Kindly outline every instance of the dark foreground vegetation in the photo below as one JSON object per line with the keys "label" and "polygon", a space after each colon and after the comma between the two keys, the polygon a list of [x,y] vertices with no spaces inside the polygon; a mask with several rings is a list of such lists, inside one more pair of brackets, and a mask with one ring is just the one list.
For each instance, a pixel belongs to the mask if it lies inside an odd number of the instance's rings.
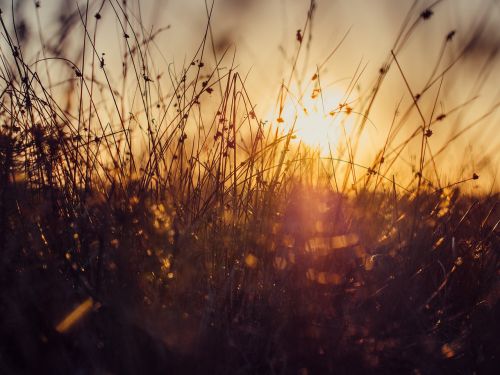
{"label": "dark foreground vegetation", "polygon": [[[392,374],[495,373],[500,366],[499,195],[494,193],[473,195],[460,192],[462,187],[479,179],[475,173],[461,182],[443,184],[428,144],[433,129],[450,113],[434,113],[435,105],[424,106],[425,93],[446,77],[447,68],[438,69],[394,124],[372,165],[363,166],[355,163],[357,132],[327,158],[292,141],[295,131],[281,132],[259,120],[240,76],[231,67],[221,75],[216,69],[224,58],[208,63],[209,28],[193,60],[163,90],[146,58],[154,37],[143,39],[119,2],[109,1],[107,9],[91,3],[60,21],[64,31],[83,28],[81,60],[55,59],[69,74],[65,84],[54,88],[44,81],[53,67],[46,60],[33,64],[24,60],[21,45],[30,43],[2,17],[1,119],[0,138],[0,373],[5,374],[154,374],[158,373],[215,374]],[[117,93],[108,77],[105,57],[93,46],[104,10],[120,21],[124,33],[123,82],[132,82],[139,94],[139,108],[128,108],[124,93]],[[400,35],[373,89],[357,102],[361,132],[386,73],[393,68],[405,77],[396,57],[410,35],[433,16],[433,9],[414,9]],[[397,182],[391,166],[399,160],[402,149],[416,141],[418,158],[409,183]],[[430,118],[398,146],[394,134],[407,124],[409,114],[429,110]],[[345,101],[331,115],[348,117],[353,109]],[[44,46],[43,54],[65,54],[62,36],[57,51]],[[306,25],[296,38],[299,52],[308,29]],[[314,17],[313,1],[306,20]],[[278,108],[277,125],[284,121]],[[285,83],[279,96],[287,95]]]}
{"label": "dark foreground vegetation", "polygon": [[[10,200],[4,200],[2,231],[2,367],[5,373],[289,373],[493,373],[498,366],[499,297],[498,260],[499,240],[493,217],[498,217],[497,196],[479,201],[452,194],[449,213],[438,217],[444,197],[423,194],[418,212],[419,223],[413,223],[414,203],[403,196],[396,201],[388,197],[362,194],[350,202],[334,194],[305,193],[286,195],[273,211],[273,225],[256,217],[244,226],[223,225],[214,211],[202,223],[186,225],[179,217],[171,222],[176,231],[172,236],[157,226],[158,215],[170,215],[168,203],[150,206],[151,199],[143,195],[136,201],[117,196],[103,201],[90,194],[85,205],[65,207],[61,191],[36,192],[20,185],[7,187]],[[91,307],[67,332],[58,325],[69,312],[90,299]],[[408,235],[412,225],[417,226],[412,240]]]}

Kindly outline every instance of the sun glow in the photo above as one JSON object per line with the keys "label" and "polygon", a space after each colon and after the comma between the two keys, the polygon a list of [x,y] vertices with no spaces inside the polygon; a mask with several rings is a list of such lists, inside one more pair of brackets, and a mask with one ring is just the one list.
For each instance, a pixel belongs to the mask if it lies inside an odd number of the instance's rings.
{"label": "sun glow", "polygon": [[312,93],[298,100],[290,95],[283,104],[281,114],[276,118],[276,122],[286,133],[293,132],[293,142],[302,144],[314,149],[319,150],[322,156],[327,156],[340,145],[344,143],[346,139],[351,133],[355,125],[355,118],[350,102],[345,100],[344,92],[337,90],[332,90],[321,93],[318,89],[313,89]]}

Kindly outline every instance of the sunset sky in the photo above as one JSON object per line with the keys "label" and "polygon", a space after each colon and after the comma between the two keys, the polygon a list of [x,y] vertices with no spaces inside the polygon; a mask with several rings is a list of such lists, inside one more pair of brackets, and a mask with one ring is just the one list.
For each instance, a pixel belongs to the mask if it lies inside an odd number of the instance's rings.
{"label": "sunset sky", "polygon": [[[414,93],[422,89],[433,71],[447,35],[455,30],[453,38],[444,51],[438,74],[465,49],[465,56],[445,75],[433,116],[445,113],[476,96],[476,100],[435,128],[431,146],[435,150],[461,130],[498,105],[500,98],[500,60],[498,54],[500,43],[500,2],[493,0],[472,1],[462,0],[436,2],[431,17],[418,23],[410,38],[396,56]],[[318,0],[309,27],[304,35],[304,45],[289,89],[299,95],[298,81],[302,82],[304,105],[311,113],[318,110],[317,102],[310,98],[313,87],[309,81],[319,65],[323,98],[321,113],[338,104],[354,76],[359,75],[356,89],[348,98],[354,111],[359,100],[368,93],[379,74],[379,70],[388,57],[408,13],[411,9],[409,24],[419,19],[421,13],[435,2],[429,1],[362,1],[334,1]],[[287,82],[298,46],[297,29],[303,33],[310,2],[305,0],[216,0],[213,7],[211,30],[217,58],[228,48],[224,66],[228,67],[234,57],[238,71],[244,77],[259,116],[270,121],[276,120],[278,91],[282,82]],[[168,26],[155,40],[155,46],[150,53],[156,73],[165,73],[170,62],[178,73],[191,59],[204,35],[210,3],[200,0],[140,1],[128,0],[127,5],[131,10],[133,26],[142,21],[144,34]],[[500,116],[497,110],[448,147],[439,159],[440,165],[450,165],[442,172],[450,181],[459,179],[477,170],[484,178],[480,182],[487,187],[493,183],[500,162],[498,129]],[[393,63],[369,117],[370,123],[363,136],[361,162],[373,157],[385,138],[397,105],[401,100],[401,110],[410,104],[411,99],[400,72]],[[103,2],[102,16],[96,48],[106,54],[107,67],[112,67],[123,53],[123,38],[110,5],[123,2],[90,1],[89,15],[94,15]],[[42,1],[39,10],[40,27],[46,40],[58,33],[58,17],[75,12],[78,3],[84,13],[86,1]],[[27,21],[29,29],[35,36],[38,32],[34,2],[14,2]],[[429,91],[429,98],[420,104],[427,118],[432,111],[438,88],[438,83]],[[25,54],[34,60],[40,56],[40,46],[33,43],[25,48]],[[407,129],[401,132],[401,139],[420,124],[415,111]],[[9,0],[0,2],[6,17],[11,14]],[[415,151],[410,148],[401,156],[409,161]],[[331,59],[325,60],[344,37],[344,41]],[[80,39],[82,30],[72,30],[72,38]],[[207,60],[215,60],[210,47]],[[321,114],[312,119],[321,121]]]}

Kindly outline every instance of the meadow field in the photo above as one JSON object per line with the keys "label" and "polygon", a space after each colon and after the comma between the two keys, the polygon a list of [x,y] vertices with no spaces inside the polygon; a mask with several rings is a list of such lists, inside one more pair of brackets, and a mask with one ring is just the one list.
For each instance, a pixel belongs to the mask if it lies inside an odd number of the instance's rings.
{"label": "meadow field", "polygon": [[[357,51],[358,60],[341,55],[345,48],[357,49],[348,28],[339,27],[328,44],[314,25],[340,17],[326,1],[278,1],[281,15],[300,9],[278,48],[267,54],[268,44],[258,44],[263,53],[249,62],[264,68],[254,73],[245,64],[250,53],[218,27],[227,20],[244,23],[225,8],[231,6],[250,14],[252,1],[145,2],[126,0],[24,1],[0,1],[0,374],[466,374],[494,374],[500,370],[500,218],[498,174],[500,33],[494,25],[500,18],[499,2],[482,0],[466,20],[443,32],[439,27],[458,3],[449,0],[398,2],[404,12],[391,15],[398,27],[384,49]],[[183,20],[177,7],[192,7],[202,15],[200,22],[182,26],[196,30],[196,41],[159,16],[152,22],[145,14],[164,7],[173,21]],[[357,1],[355,12],[368,18],[368,2]],[[373,33],[367,23],[357,27],[361,35]],[[276,31],[260,30],[269,43]]]}

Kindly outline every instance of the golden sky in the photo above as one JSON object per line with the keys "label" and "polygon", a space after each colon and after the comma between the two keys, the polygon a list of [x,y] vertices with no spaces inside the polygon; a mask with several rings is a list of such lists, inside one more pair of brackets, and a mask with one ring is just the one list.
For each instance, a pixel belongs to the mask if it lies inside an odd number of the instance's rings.
{"label": "golden sky", "polygon": [[[275,120],[277,96],[282,82],[288,82],[293,60],[298,48],[297,29],[302,31],[304,42],[290,90],[299,96],[299,86],[313,88],[309,81],[320,65],[321,89],[327,106],[333,107],[341,100],[351,80],[359,74],[356,90],[348,97],[354,112],[359,101],[371,88],[378,76],[381,67],[388,57],[408,13],[411,9],[409,24],[420,18],[421,13],[434,4],[431,17],[419,21],[408,40],[396,55],[413,92],[418,94],[434,71],[447,35],[454,30],[453,39],[447,44],[436,72],[440,72],[464,50],[464,55],[444,77],[438,96],[438,84],[434,85],[421,103],[425,117],[430,116],[434,107],[434,114],[446,113],[470,99],[478,98],[437,125],[429,141],[433,150],[437,150],[451,138],[495,107],[500,102],[500,60],[498,54],[500,43],[500,2],[493,0],[470,1],[466,0],[425,1],[367,0],[318,0],[308,29],[303,33],[310,0],[215,0],[212,13],[211,30],[217,56],[229,47],[227,66],[234,54],[240,75],[247,76],[246,85],[256,105],[257,114],[271,121]],[[157,73],[166,73],[169,63],[179,71],[190,61],[204,34],[207,20],[207,8],[213,3],[202,0],[127,0],[133,25],[142,24],[144,28],[135,30],[143,35],[163,27],[170,26],[156,38],[151,57]],[[473,172],[480,173],[483,186],[491,186],[498,171],[500,139],[498,131],[500,116],[498,109],[454,142],[437,158],[448,181],[466,177]],[[396,107],[401,100],[401,109],[412,102],[399,69],[393,63],[369,117],[370,123],[363,136],[361,162],[373,156],[385,139]],[[104,3],[96,48],[106,55],[107,66],[112,66],[122,55],[122,35],[109,4],[123,3],[115,0]],[[42,0],[39,15],[41,30],[50,43],[51,35],[57,35],[58,17],[70,14],[78,8],[85,10],[86,1]],[[26,19],[33,34],[38,31],[33,1],[14,1]],[[396,139],[402,139],[420,123],[415,112]],[[317,106],[306,89],[302,94],[308,111]],[[70,47],[78,49],[81,30],[73,29]],[[90,1],[89,14],[94,15],[103,1]],[[416,151],[410,147],[401,156],[410,163]],[[40,55],[40,49],[30,45],[28,50],[34,59]],[[0,2],[6,18],[9,14],[10,1]],[[344,37],[344,41],[331,59],[325,59]],[[315,121],[321,121],[321,116],[316,116]]]}

